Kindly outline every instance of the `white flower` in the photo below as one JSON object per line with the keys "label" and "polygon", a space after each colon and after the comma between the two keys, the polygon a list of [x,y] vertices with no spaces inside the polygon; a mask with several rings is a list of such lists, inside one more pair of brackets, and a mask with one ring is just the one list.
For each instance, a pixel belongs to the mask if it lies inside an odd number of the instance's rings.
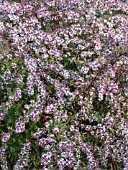
{"label": "white flower", "polygon": [[70,131],[74,131],[74,126],[72,124],[70,127]]}
{"label": "white flower", "polygon": [[0,31],[4,31],[5,29],[3,22],[0,22]]}
{"label": "white flower", "polygon": [[29,109],[30,107],[27,103],[26,105],[25,103],[24,108]]}
{"label": "white flower", "polygon": [[84,67],[81,68],[81,72],[84,72],[82,73],[87,74],[89,70],[89,67],[82,66]]}

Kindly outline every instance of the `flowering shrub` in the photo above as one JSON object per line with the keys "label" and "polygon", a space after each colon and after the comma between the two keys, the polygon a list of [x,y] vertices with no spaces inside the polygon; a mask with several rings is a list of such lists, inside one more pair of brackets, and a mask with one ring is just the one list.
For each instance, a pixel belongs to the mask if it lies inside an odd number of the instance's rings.
{"label": "flowering shrub", "polygon": [[0,154],[0,161],[1,169],[18,170],[22,169],[43,170],[71,170],[69,169],[78,170],[100,170],[107,169],[119,170],[128,168],[127,157],[128,136],[127,131],[128,127],[127,122],[127,109],[128,89],[126,88],[128,81],[126,73],[128,69],[127,46],[127,2],[119,0],[104,1],[86,0],[87,1],[78,0],[62,1],[58,0],[50,1],[36,1],[17,3],[3,3],[0,8],[3,16],[0,22],[0,33],[2,37],[0,60],[0,128],[1,133]]}

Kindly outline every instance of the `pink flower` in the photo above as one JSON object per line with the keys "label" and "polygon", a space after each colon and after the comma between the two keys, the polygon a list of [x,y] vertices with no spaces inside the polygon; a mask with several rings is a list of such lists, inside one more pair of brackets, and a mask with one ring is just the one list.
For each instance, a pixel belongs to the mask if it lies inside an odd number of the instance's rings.
{"label": "pink flower", "polygon": [[11,10],[11,6],[10,3],[7,2],[3,4],[2,7],[3,9],[9,12]]}
{"label": "pink flower", "polygon": [[46,165],[50,163],[52,154],[49,152],[48,153],[44,154],[46,153],[42,153],[41,165]]}
{"label": "pink flower", "polygon": [[53,131],[54,133],[58,133],[59,131],[59,130],[58,126],[54,126]]}
{"label": "pink flower", "polygon": [[62,115],[62,120],[65,121],[67,120],[68,116],[68,114],[66,113]]}
{"label": "pink flower", "polygon": [[112,70],[111,69],[110,76],[112,78],[116,77],[115,76],[115,72]]}
{"label": "pink flower", "polygon": [[2,53],[1,55],[0,53],[0,59],[4,58],[3,57]]}
{"label": "pink flower", "polygon": [[3,131],[2,136],[2,142],[7,142],[9,140],[10,136],[10,134],[8,133],[4,133]]}
{"label": "pink flower", "polygon": [[25,129],[25,123],[21,121],[17,121],[16,124],[16,128],[15,133],[22,133]]}

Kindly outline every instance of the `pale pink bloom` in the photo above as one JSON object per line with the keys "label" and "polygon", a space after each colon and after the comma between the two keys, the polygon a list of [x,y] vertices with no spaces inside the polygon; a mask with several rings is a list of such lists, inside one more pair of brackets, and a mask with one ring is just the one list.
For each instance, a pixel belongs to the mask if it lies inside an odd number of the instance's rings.
{"label": "pale pink bloom", "polygon": [[17,121],[15,126],[16,128],[15,133],[22,133],[25,129],[25,123],[21,121]]}
{"label": "pale pink bloom", "polygon": [[2,7],[3,9],[9,12],[11,10],[11,6],[10,3],[6,2],[2,5]]}
{"label": "pale pink bloom", "polygon": [[98,42],[95,47],[96,50],[101,50],[102,48],[101,43]]}
{"label": "pale pink bloom", "polygon": [[68,114],[66,113],[62,115],[62,120],[65,121],[67,120],[68,116]]}
{"label": "pale pink bloom", "polygon": [[42,153],[41,161],[41,165],[46,165],[50,163],[52,155],[51,152],[47,152],[49,153]]}
{"label": "pale pink bloom", "polygon": [[16,68],[17,66],[17,64],[16,63],[12,63],[12,68]]}
{"label": "pale pink bloom", "polygon": [[53,131],[53,132],[58,133],[59,131],[59,130],[58,126],[54,126]]}
{"label": "pale pink bloom", "polygon": [[0,53],[0,59],[4,58],[3,57],[2,53],[1,55]]}
{"label": "pale pink bloom", "polygon": [[3,131],[2,136],[2,142],[7,142],[9,140],[10,136],[10,134],[8,133],[4,133]]}
{"label": "pale pink bloom", "polygon": [[115,77],[115,73],[112,69],[110,72],[110,77],[113,78]]}

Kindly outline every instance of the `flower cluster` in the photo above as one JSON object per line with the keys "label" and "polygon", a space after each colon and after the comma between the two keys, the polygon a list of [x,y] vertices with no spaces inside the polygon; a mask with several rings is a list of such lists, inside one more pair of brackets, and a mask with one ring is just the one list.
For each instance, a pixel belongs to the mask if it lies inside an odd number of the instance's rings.
{"label": "flower cluster", "polygon": [[21,151],[19,158],[16,164],[13,169],[15,170],[19,170],[25,166],[27,166],[28,163],[27,162],[29,158],[28,154],[29,156],[30,146],[31,144],[28,140],[24,145],[24,146]]}
{"label": "flower cluster", "polygon": [[[1,170],[10,169],[18,170],[23,169],[60,169],[58,170],[69,169],[79,170],[86,169],[90,170],[111,169],[127,169],[127,124],[128,78],[127,73],[128,69],[127,46],[127,2],[119,0],[96,0],[72,0],[68,1],[54,0],[39,1],[33,0],[30,2],[12,3],[4,2],[0,7],[0,12],[5,15],[0,22],[0,33],[2,37],[2,43],[0,43],[0,124],[1,128],[0,159]],[[15,152],[10,152],[13,147]],[[22,147],[24,145],[20,152],[18,148]]]}

